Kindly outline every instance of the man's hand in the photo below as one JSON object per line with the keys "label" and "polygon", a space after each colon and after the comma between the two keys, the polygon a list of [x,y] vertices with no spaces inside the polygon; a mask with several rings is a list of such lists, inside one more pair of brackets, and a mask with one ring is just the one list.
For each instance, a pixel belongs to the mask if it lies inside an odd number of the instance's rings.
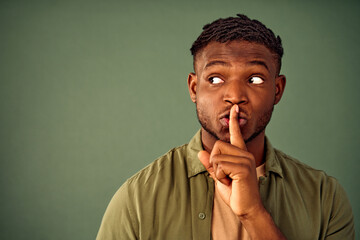
{"label": "man's hand", "polygon": [[217,141],[214,146],[210,155],[208,152],[204,151],[199,152],[198,156],[200,160],[215,181],[216,186],[222,198],[225,202],[240,219],[258,215],[258,211],[265,211],[265,210],[262,204],[258,188],[255,159],[253,155],[247,151],[246,145],[242,136],[238,119],[239,111],[238,105],[234,105],[230,111],[229,127],[230,137],[230,144],[222,141]]}
{"label": "man's hand", "polygon": [[272,218],[263,205],[260,196],[258,185],[255,160],[253,155],[247,151],[246,145],[241,134],[238,118],[239,107],[235,105],[231,108],[229,126],[230,138],[230,144],[222,141],[217,141],[214,146],[210,154],[205,151],[200,151],[198,155],[199,159],[215,181],[215,186],[225,202],[239,218],[252,240],[261,239],[286,239],[274,223]]}

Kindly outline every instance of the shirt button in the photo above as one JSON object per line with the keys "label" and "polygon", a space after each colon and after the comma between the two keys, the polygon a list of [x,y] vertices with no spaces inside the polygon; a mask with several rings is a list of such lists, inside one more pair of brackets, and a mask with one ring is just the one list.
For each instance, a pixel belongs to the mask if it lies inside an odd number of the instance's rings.
{"label": "shirt button", "polygon": [[205,213],[201,213],[203,212],[199,213],[198,217],[202,220],[204,220],[206,217]]}
{"label": "shirt button", "polygon": [[262,186],[265,182],[265,177],[261,176],[260,178],[259,176],[259,181]]}

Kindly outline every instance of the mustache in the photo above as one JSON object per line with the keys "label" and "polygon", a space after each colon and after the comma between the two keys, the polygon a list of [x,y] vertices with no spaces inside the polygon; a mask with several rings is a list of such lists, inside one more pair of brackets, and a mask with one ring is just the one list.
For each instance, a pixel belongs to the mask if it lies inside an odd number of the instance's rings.
{"label": "mustache", "polygon": [[[247,111],[239,106],[239,116],[242,118],[247,118],[249,115]],[[229,117],[230,115],[230,110],[232,106],[230,106],[226,108],[222,114],[220,114],[220,118]]]}

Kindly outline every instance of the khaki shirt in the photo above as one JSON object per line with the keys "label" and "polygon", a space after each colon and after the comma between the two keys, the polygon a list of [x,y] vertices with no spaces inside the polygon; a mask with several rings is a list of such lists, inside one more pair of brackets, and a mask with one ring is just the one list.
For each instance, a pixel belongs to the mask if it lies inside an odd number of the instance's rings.
{"label": "khaki shirt", "polygon": [[[214,182],[198,159],[197,154],[202,148],[200,130],[188,144],[173,149],[136,174],[125,182],[116,193],[112,199],[104,215],[98,235],[96,240],[135,239],[172,239],[211,239],[211,224],[214,193]],[[271,215],[275,223],[286,237],[291,240],[338,239],[354,239],[354,227],[352,211],[350,204],[343,189],[335,179],[326,175],[323,171],[316,170],[273,148],[266,138],[265,177],[260,177],[259,182],[260,193],[264,206]]]}

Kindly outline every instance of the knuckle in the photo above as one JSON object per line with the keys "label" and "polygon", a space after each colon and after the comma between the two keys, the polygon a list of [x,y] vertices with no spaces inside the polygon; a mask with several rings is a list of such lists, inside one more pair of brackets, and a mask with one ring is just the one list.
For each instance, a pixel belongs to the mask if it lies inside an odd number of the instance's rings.
{"label": "knuckle", "polygon": [[254,155],[249,152],[247,152],[247,157],[251,160],[255,160],[254,156],[252,156]]}
{"label": "knuckle", "polygon": [[221,148],[221,146],[222,146],[224,142],[220,140],[217,140],[214,145],[214,148],[218,149],[216,148]]}
{"label": "knuckle", "polygon": [[226,178],[226,175],[222,166],[220,165],[219,165],[216,170],[216,174],[215,172],[217,178],[220,179],[224,178],[225,176]]}
{"label": "knuckle", "polygon": [[210,163],[214,165],[214,164],[218,164],[221,160],[221,156],[218,154],[214,154],[216,155],[212,155],[210,158]]}
{"label": "knuckle", "polygon": [[254,158],[253,154],[252,154],[249,152],[244,150],[240,150],[244,157],[246,159],[251,163],[255,162],[255,158]]}
{"label": "knuckle", "polygon": [[223,168],[222,164],[218,164],[217,167],[217,171],[219,172],[223,172]]}
{"label": "knuckle", "polygon": [[242,165],[241,163],[241,168],[239,172],[240,176],[243,178],[247,178],[252,175],[252,170],[253,172],[251,165],[247,164],[248,163],[243,163]]}

